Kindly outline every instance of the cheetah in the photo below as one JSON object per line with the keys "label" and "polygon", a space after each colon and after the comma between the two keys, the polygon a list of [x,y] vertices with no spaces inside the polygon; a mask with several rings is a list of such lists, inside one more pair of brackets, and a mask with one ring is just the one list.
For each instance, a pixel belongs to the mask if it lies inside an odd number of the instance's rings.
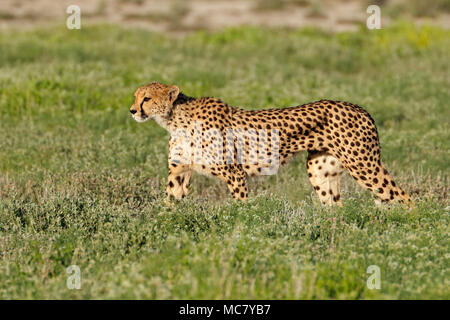
{"label": "cheetah", "polygon": [[377,202],[389,202],[394,200],[406,203],[412,203],[409,196],[396,184],[382,164],[380,157],[380,147],[377,129],[373,119],[365,109],[352,103],[328,100],[322,100],[293,107],[258,110],[247,110],[230,106],[218,99],[209,97],[195,98],[184,95],[176,85],[168,86],[157,82],[153,82],[138,88],[134,94],[134,102],[130,109],[133,118],[140,123],[152,119],[170,133],[166,198],[182,199],[188,194],[190,182],[194,171],[220,179],[226,183],[235,200],[245,200],[248,196],[247,179],[252,176],[276,173],[279,166],[285,164],[301,151],[307,151],[306,169],[311,183],[321,202],[326,205],[342,205],[340,193],[340,177],[346,169],[361,187],[371,191],[377,198]]}

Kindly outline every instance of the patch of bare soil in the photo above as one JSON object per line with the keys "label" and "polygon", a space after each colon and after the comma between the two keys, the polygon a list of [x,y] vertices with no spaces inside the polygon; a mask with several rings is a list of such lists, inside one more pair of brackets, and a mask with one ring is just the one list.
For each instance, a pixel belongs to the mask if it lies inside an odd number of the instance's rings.
{"label": "patch of bare soil", "polygon": [[[32,28],[38,25],[64,23],[69,14],[65,12],[67,7],[74,4],[80,7],[82,24],[86,23],[101,22],[118,23],[128,26],[137,26],[156,31],[162,31],[178,34],[182,34],[195,30],[217,30],[224,27],[244,25],[285,27],[292,28],[299,28],[305,26],[318,26],[329,31],[356,30],[360,24],[364,24],[369,15],[366,11],[369,1],[363,0],[187,0],[34,0],[0,0],[0,28]],[[440,13],[432,18],[414,18],[419,23],[427,22],[441,25],[446,28],[450,27],[450,16],[444,13]],[[389,24],[390,20],[381,10],[382,26]],[[373,0],[376,5],[381,0]]]}

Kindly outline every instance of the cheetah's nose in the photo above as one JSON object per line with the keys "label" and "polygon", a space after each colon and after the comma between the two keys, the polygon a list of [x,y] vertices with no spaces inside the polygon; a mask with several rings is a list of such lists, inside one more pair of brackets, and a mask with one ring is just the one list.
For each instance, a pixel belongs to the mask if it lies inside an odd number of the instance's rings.
{"label": "cheetah's nose", "polygon": [[131,109],[130,112],[131,114],[135,114],[137,111],[138,110]]}

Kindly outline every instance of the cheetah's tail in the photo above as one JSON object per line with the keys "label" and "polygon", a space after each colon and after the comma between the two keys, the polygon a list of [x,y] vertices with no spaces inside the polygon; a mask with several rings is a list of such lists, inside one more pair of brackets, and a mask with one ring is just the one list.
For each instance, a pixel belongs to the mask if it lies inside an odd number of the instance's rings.
{"label": "cheetah's tail", "polygon": [[[382,177],[379,178],[381,186],[377,189],[379,190],[374,190],[376,194],[381,200],[385,202],[395,200],[405,204],[414,209],[415,204],[412,198],[401,188],[397,185],[384,167],[382,167]],[[379,192],[383,190],[383,193]]]}

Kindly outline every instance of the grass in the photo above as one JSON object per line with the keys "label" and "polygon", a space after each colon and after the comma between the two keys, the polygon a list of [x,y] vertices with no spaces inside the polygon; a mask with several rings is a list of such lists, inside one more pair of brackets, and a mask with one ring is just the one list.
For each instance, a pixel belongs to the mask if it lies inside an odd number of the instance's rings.
{"label": "grass", "polygon": [[[116,298],[185,299],[227,298],[284,299],[449,299],[449,204],[448,200],[449,112],[449,31],[426,26],[419,29],[408,24],[397,24],[387,29],[330,35],[310,28],[299,31],[235,28],[211,34],[201,31],[180,40],[153,33],[110,26],[93,26],[71,31],[60,28],[0,33],[0,158],[0,299]],[[277,106],[284,107],[325,98],[351,101],[365,107],[374,117],[380,134],[383,160],[395,178],[416,200],[417,208],[411,212],[401,206],[375,207],[370,194],[362,190],[347,176],[343,183],[344,207],[331,209],[320,206],[307,179],[303,154],[274,176],[252,181],[250,186],[251,198],[247,203],[232,203],[225,185],[205,177],[195,175],[190,196],[170,208],[164,206],[168,134],[154,123],[138,124],[131,119],[128,111],[135,88],[153,80],[178,84],[186,94],[197,96],[217,96],[231,104],[248,108]],[[81,290],[68,290],[66,268],[75,264],[81,269]],[[369,290],[366,285],[369,265],[378,265],[381,271],[381,290]]]}

